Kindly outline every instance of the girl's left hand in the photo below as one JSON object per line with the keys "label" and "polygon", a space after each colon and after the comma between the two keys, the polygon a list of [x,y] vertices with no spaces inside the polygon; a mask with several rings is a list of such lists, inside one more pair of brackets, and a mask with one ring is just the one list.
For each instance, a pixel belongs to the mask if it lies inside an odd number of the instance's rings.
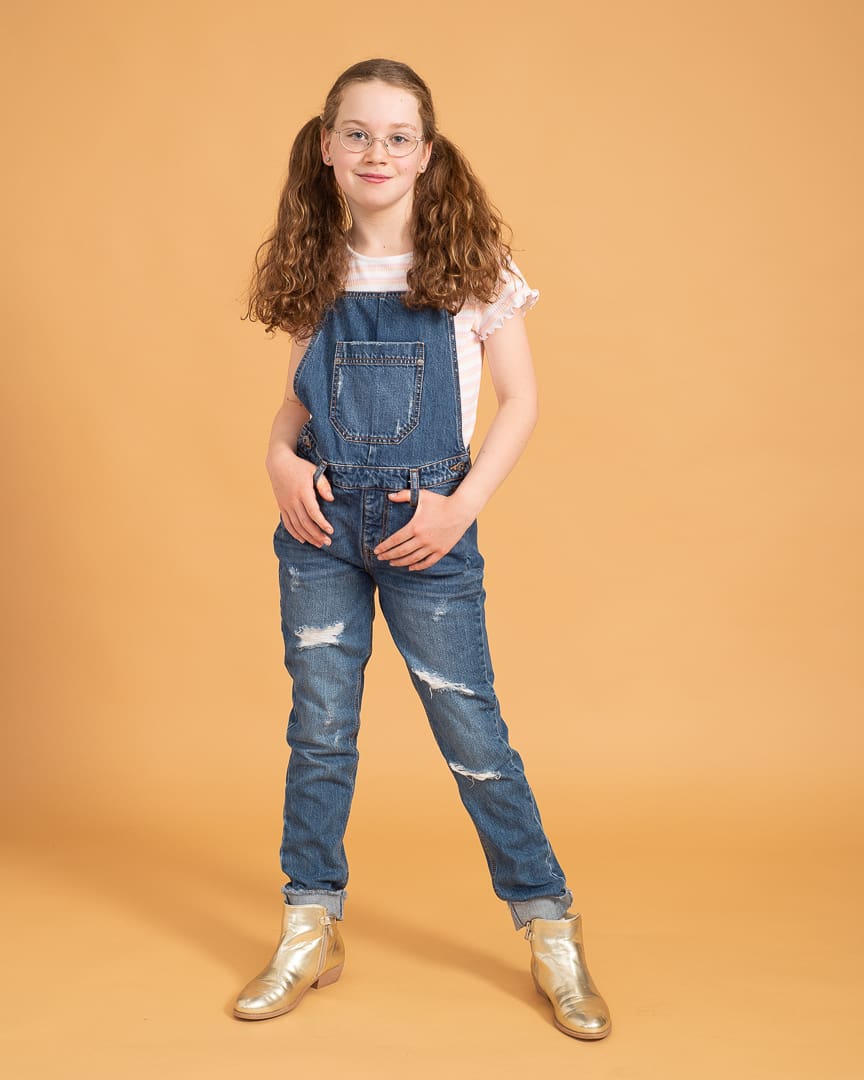
{"label": "girl's left hand", "polygon": [[[394,566],[408,566],[410,570],[422,570],[433,565],[449,552],[467,530],[473,519],[453,496],[446,496],[421,488],[417,507],[411,519],[405,526],[389,536],[374,548],[374,553],[382,560]],[[410,502],[410,490],[404,489],[387,496],[394,502]]]}

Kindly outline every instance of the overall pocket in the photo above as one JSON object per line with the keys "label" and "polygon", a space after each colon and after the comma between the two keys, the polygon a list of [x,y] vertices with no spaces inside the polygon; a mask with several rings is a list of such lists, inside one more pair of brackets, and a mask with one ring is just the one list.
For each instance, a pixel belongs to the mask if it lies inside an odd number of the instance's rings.
{"label": "overall pocket", "polygon": [[337,341],[334,359],[329,416],[332,423],[343,439],[354,442],[398,444],[414,431],[419,422],[424,371],[425,351],[424,342]]}

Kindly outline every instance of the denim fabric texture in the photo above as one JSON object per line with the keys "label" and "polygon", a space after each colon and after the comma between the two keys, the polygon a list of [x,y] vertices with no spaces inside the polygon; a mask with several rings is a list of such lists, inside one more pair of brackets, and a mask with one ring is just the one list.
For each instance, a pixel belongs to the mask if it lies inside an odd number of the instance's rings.
{"label": "denim fabric texture", "polygon": [[[408,310],[399,292],[344,292],[328,310],[310,340],[295,377],[294,390],[311,415],[298,436],[297,452],[328,476],[336,500],[319,502],[334,530],[329,547],[297,542],[279,520],[273,539],[278,564],[285,665],[294,682],[286,738],[291,750],[287,769],[280,862],[288,881],[281,889],[286,903],[319,903],[341,920],[349,872],[343,840],[354,791],[358,759],[357,742],[366,663],[371,655],[374,594],[426,712],[431,729],[478,834],[496,895],[507,903],[517,929],[533,917],[558,918],[567,911],[573,898],[547,836],[519,754],[511,745],[497,697],[485,623],[484,562],[477,545],[477,523],[434,565],[418,572],[377,560],[373,547],[409,522],[425,490],[451,495],[471,467],[470,451],[463,443],[453,316],[437,309]],[[391,503],[387,493],[409,488],[411,503]]]}

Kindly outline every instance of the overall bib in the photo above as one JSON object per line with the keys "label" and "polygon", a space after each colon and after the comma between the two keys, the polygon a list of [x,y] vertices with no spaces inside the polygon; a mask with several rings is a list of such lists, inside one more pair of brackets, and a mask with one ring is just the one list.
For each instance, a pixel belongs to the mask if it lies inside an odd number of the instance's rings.
{"label": "overall bib", "polygon": [[[281,888],[287,904],[323,904],[330,914],[342,919],[348,868],[343,842],[354,790],[358,756],[356,744],[365,668],[371,653],[375,588],[387,624],[425,709],[431,728],[477,831],[496,895],[508,902],[517,929],[531,918],[560,918],[573,899],[547,837],[519,755],[511,746],[495,692],[484,614],[483,559],[477,547],[477,523],[434,565],[418,572],[377,560],[373,547],[409,522],[424,489],[449,496],[472,466],[469,452],[463,441],[454,319],[446,310],[405,308],[402,291],[345,291],[326,312],[310,340],[294,379],[295,394],[311,414],[298,436],[297,454],[316,464],[316,479],[325,472],[336,501],[319,503],[333,530],[330,547],[297,542],[279,520],[273,539],[278,562],[285,665],[294,682],[286,738],[291,750],[287,769],[280,862],[289,882]],[[392,503],[387,493],[409,488],[411,503]]]}

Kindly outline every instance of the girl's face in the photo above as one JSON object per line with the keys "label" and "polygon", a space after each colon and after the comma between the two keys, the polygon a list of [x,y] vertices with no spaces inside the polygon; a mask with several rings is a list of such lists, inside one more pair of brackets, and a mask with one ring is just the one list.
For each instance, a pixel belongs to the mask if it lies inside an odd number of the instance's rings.
{"label": "girl's face", "polygon": [[[402,207],[407,221],[413,202],[413,189],[416,178],[428,162],[432,148],[430,143],[421,142],[412,153],[404,156],[391,156],[378,137],[366,151],[354,152],[345,148],[334,131],[322,132],[322,155],[325,163],[332,166],[336,180],[343,192],[353,214],[385,211]],[[408,91],[398,86],[376,80],[350,84],[343,95],[334,126],[336,130],[351,128],[362,129],[374,137],[390,136],[398,132],[418,137],[422,136],[422,125],[416,98]]]}

